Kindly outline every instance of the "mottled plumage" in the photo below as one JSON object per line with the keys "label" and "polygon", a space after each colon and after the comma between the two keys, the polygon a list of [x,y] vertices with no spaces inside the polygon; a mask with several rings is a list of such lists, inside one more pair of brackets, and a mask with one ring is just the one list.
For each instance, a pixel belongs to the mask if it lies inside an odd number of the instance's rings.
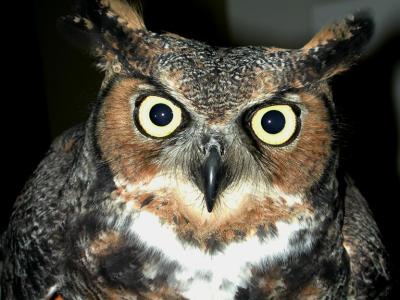
{"label": "mottled plumage", "polygon": [[359,13],[325,28],[301,49],[293,50],[265,47],[219,48],[168,33],[159,34],[148,31],[138,13],[123,0],[89,0],[81,2],[76,15],[64,18],[60,24],[68,36],[88,46],[106,75],[97,102],[87,122],[69,130],[56,140],[16,202],[9,227],[2,237],[1,297],[5,299],[301,299],[376,299],[385,297],[390,290],[385,251],[367,204],[353,183],[338,166],[340,141],[337,134],[337,119],[328,79],[345,70],[358,58],[372,33],[372,21],[366,13]]}

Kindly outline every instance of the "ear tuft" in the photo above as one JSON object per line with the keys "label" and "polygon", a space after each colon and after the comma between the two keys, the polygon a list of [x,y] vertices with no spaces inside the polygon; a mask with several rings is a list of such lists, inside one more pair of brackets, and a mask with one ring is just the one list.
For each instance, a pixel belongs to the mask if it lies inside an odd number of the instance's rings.
{"label": "ear tuft", "polygon": [[75,11],[73,15],[60,18],[58,24],[59,29],[63,32],[65,36],[79,47],[89,49],[91,53],[99,58],[98,66],[102,69],[107,69],[111,61],[115,58],[118,53],[121,53],[126,43],[134,38],[135,34],[138,30],[146,30],[143,20],[138,9],[133,7],[125,0],[78,0]]}
{"label": "ear tuft", "polygon": [[338,22],[332,24],[324,28],[309,41],[303,48],[299,50],[297,58],[298,72],[302,74],[299,79],[302,84],[312,81],[319,80],[323,80],[342,72],[349,68],[359,57],[372,37],[374,26],[371,15],[366,11],[360,11]]}
{"label": "ear tuft", "polygon": [[134,7],[130,5],[127,1],[123,0],[103,0],[99,2],[101,2],[104,8],[108,8],[109,14],[114,14],[118,18],[119,22],[123,24],[130,29],[135,30],[145,29],[143,18],[138,7]]}
{"label": "ear tuft", "polygon": [[348,41],[352,41],[356,47],[353,47],[354,50],[363,50],[361,48],[366,45],[372,36],[374,26],[371,15],[368,11],[360,11],[338,22],[336,22],[325,27],[312,38],[302,49],[306,50],[322,46],[331,43],[335,43]]}

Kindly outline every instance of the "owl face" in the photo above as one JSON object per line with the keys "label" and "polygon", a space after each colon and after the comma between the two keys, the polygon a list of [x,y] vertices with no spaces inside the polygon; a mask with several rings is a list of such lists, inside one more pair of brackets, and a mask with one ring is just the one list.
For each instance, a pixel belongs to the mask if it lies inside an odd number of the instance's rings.
{"label": "owl face", "polygon": [[[138,187],[159,177],[159,189],[173,194],[185,204],[214,213],[218,210],[233,210],[246,202],[278,194],[300,195],[320,177],[330,154],[332,137],[329,95],[329,89],[322,83],[302,90],[287,90],[287,83],[282,73],[290,62],[290,52],[260,48],[216,49],[191,41],[167,37],[168,51],[158,56],[147,78],[134,78],[117,74],[109,83],[100,115],[98,130],[99,144],[115,175],[123,181]],[[179,195],[182,186],[189,189],[186,195]],[[276,57],[282,57],[288,61],[277,61]]]}
{"label": "owl face", "polygon": [[334,107],[327,81],[330,77],[346,69],[359,54],[371,33],[371,23],[361,15],[341,21],[323,30],[301,49],[295,50],[261,47],[218,48],[172,34],[156,34],[145,29],[142,21],[135,11],[121,1],[93,1],[93,6],[77,16],[66,19],[67,28],[79,29],[90,38],[93,52],[99,59],[99,65],[106,73],[100,96],[100,108],[96,113],[96,140],[103,160],[111,169],[117,188],[112,194],[113,201],[123,203],[133,210],[146,210],[179,229],[181,236],[197,234],[197,241],[211,230],[218,230],[220,239],[227,241],[236,238],[238,233],[230,229],[237,223],[244,224],[243,234],[254,233],[260,229],[271,228],[277,221],[294,222],[313,217],[318,208],[318,201],[309,197],[310,191],[316,187],[335,163],[337,152],[334,148],[335,124]]}

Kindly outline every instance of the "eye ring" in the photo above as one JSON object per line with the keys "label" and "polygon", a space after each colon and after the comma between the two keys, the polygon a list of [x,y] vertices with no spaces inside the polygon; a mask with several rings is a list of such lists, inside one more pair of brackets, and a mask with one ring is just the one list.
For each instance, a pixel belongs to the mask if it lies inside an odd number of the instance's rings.
{"label": "eye ring", "polygon": [[298,122],[296,114],[290,105],[272,105],[260,108],[251,116],[250,126],[255,136],[264,143],[273,146],[281,146],[290,141],[290,140],[298,130]]}
{"label": "eye ring", "polygon": [[170,135],[181,125],[182,121],[182,110],[176,105],[171,101],[165,98],[158,96],[151,95],[146,97],[139,105],[137,113],[137,120],[142,130],[148,135],[155,138],[162,138],[166,137]]}

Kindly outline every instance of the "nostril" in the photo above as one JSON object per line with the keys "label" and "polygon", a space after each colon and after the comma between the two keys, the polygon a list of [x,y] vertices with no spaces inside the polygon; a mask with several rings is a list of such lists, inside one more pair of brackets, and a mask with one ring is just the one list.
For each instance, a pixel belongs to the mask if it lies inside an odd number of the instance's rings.
{"label": "nostril", "polygon": [[211,136],[206,135],[201,138],[200,149],[203,155],[206,155],[209,151],[209,142],[211,138],[209,137]]}
{"label": "nostril", "polygon": [[223,156],[225,152],[225,149],[223,144],[222,143],[218,146],[220,146],[219,149],[220,155]]}
{"label": "nostril", "polygon": [[213,147],[214,147],[221,156],[224,154],[224,149],[223,145],[218,139],[214,137],[210,137],[207,141],[207,142],[202,144],[202,151],[204,155],[208,155]]}
{"label": "nostril", "polygon": [[205,157],[208,152],[210,150],[208,149],[206,144],[203,144],[199,146],[199,148],[201,152]]}

